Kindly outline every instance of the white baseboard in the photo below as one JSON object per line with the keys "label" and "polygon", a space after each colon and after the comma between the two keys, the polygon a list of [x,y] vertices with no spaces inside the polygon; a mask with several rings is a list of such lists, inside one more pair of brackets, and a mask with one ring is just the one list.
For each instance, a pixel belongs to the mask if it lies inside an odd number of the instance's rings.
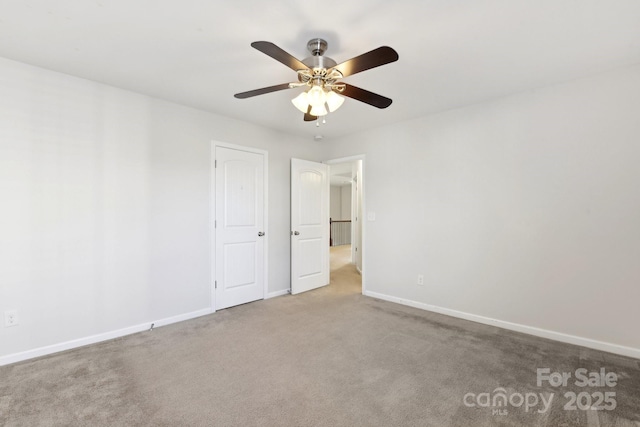
{"label": "white baseboard", "polygon": [[147,322],[133,326],[77,339],[26,351],[7,355],[0,357],[0,366],[6,365],[67,350],[120,337],[147,330],[149,330],[153,323],[155,328],[191,319],[210,314],[213,312],[210,308],[200,310],[171,317]]}
{"label": "white baseboard", "polygon": [[285,290],[276,291],[268,293],[265,299],[268,299],[281,296],[286,295],[290,293],[290,291],[289,289],[285,289]]}
{"label": "white baseboard", "polygon": [[640,359],[640,349],[595,340],[529,326],[495,319],[467,313],[401,298],[391,296],[365,290],[364,295],[371,297],[437,313],[506,329],[571,344],[621,355],[634,358]]}

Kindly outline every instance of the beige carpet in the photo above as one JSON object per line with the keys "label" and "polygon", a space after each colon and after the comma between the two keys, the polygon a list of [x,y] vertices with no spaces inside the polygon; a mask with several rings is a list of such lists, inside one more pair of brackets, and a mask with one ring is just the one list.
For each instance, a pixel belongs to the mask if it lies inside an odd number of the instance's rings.
{"label": "beige carpet", "polygon": [[[342,247],[337,247],[331,286],[297,296],[287,296],[231,308],[212,315],[107,342],[0,368],[0,426],[494,426],[640,426],[640,366],[638,360],[592,351],[409,308],[360,295],[360,278]],[[615,388],[617,408],[611,411],[564,410],[564,392],[598,392],[597,388],[535,386],[537,368],[548,367],[561,372],[572,372],[581,366],[593,372],[603,367],[618,374],[620,380]],[[510,406],[507,414],[492,413],[491,408],[464,406],[463,399],[467,393],[491,393],[500,386],[509,395],[531,393],[555,394],[555,400],[546,413]]]}

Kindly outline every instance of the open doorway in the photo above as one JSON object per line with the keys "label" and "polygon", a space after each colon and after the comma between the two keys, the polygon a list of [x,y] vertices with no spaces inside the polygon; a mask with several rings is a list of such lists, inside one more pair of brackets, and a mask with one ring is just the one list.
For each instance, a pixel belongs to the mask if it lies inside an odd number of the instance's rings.
{"label": "open doorway", "polygon": [[339,287],[341,291],[363,293],[364,291],[362,272],[363,236],[362,224],[363,200],[363,157],[339,159],[327,162],[330,166],[330,269],[331,285]]}

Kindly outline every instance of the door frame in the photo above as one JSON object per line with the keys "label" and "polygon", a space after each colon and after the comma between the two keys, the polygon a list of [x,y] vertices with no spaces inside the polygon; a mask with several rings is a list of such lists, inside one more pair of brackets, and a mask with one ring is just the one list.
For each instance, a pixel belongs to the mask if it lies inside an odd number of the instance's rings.
{"label": "door frame", "polygon": [[361,228],[361,234],[362,242],[360,250],[361,250],[362,262],[361,278],[362,286],[362,294],[366,296],[366,227],[367,222],[366,218],[366,155],[364,154],[363,154],[327,160],[323,162],[330,165],[333,164],[346,163],[361,160],[362,162],[361,190],[362,210],[362,217],[360,218]]}
{"label": "door frame", "polygon": [[268,249],[269,245],[268,214],[268,151],[260,149],[235,144],[212,140],[210,146],[210,160],[209,171],[210,175],[209,188],[210,207],[209,218],[210,237],[209,248],[209,259],[211,263],[210,270],[209,284],[210,300],[210,309],[213,314],[216,310],[216,306],[215,302],[216,294],[215,290],[216,266],[216,229],[215,225],[216,201],[216,196],[215,192],[216,186],[215,160],[216,148],[218,147],[253,153],[263,155],[263,181],[264,189],[263,200],[264,230],[265,234],[263,259],[263,270],[264,280],[263,299],[267,299],[268,291]]}

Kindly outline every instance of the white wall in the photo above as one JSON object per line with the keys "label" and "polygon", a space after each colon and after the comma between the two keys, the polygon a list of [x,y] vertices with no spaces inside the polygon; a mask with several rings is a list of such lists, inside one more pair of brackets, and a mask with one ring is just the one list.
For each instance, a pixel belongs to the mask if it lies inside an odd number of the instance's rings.
{"label": "white wall", "polygon": [[[326,143],[328,159],[366,153],[366,210],[376,212],[376,221],[367,223],[365,262],[368,291],[424,307],[449,310],[598,341],[593,345],[612,344],[608,349],[640,355],[640,309],[640,166],[640,66],[636,66],[589,78],[389,126]],[[425,286],[416,286],[417,274],[425,274]]]}
{"label": "white wall", "polygon": [[341,220],[342,203],[341,190],[341,186],[335,185],[330,185],[330,218],[333,220]]}
{"label": "white wall", "polygon": [[272,294],[290,287],[289,216],[281,214],[289,209],[290,156],[319,161],[321,146],[246,123],[0,58],[0,313],[17,308],[20,325],[10,328],[0,327],[0,362],[12,360],[6,356],[172,317],[205,312],[210,306],[209,209],[210,146],[212,139],[269,150],[269,289]]}
{"label": "white wall", "polygon": [[340,216],[342,220],[351,220],[351,184],[347,184],[340,187]]}
{"label": "white wall", "polygon": [[334,220],[351,220],[351,187],[350,183],[345,185],[330,185],[330,217]]}

